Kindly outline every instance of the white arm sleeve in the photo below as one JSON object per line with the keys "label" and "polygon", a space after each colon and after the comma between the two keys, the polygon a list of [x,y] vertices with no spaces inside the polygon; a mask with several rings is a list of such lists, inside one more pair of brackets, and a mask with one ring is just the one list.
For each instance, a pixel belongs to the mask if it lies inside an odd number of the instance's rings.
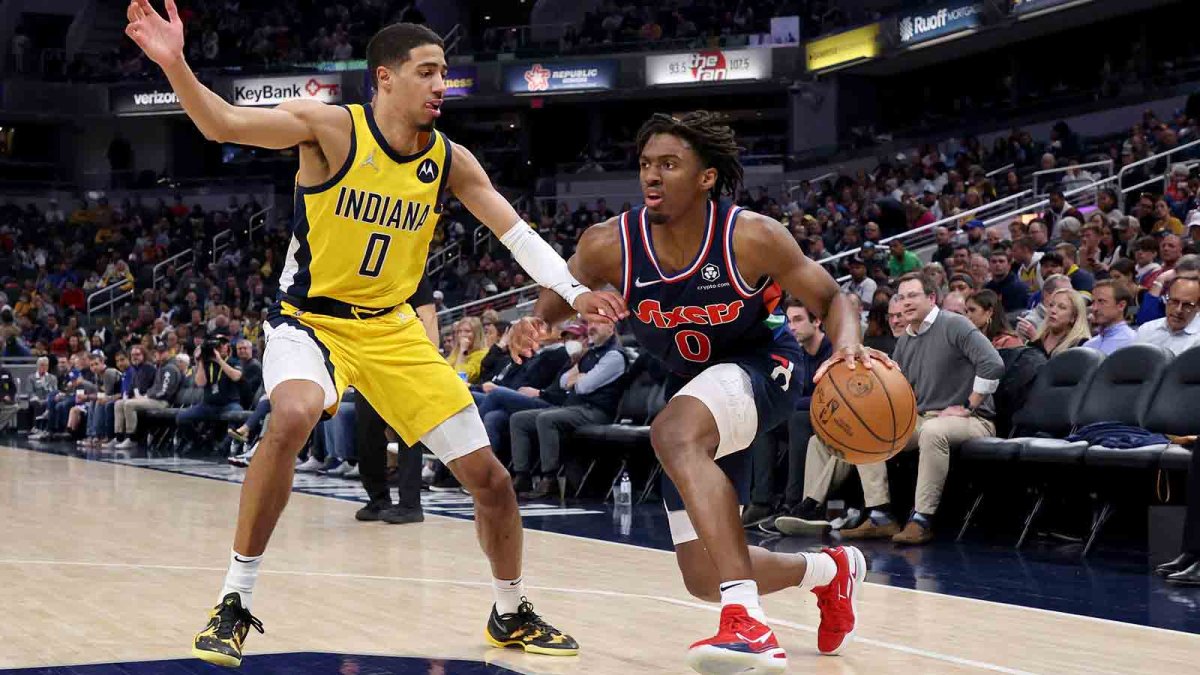
{"label": "white arm sleeve", "polygon": [[516,262],[539,284],[556,292],[573,307],[575,299],[590,290],[574,278],[569,271],[566,261],[523,220],[519,220],[513,227],[500,238],[500,242],[510,250]]}

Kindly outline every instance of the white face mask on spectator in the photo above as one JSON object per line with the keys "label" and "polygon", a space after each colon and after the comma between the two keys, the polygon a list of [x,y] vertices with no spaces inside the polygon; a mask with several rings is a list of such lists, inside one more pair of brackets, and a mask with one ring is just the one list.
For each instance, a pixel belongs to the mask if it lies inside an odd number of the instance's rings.
{"label": "white face mask on spectator", "polygon": [[574,358],[583,352],[584,347],[581,341],[577,340],[569,340],[564,343],[566,351],[571,358]]}

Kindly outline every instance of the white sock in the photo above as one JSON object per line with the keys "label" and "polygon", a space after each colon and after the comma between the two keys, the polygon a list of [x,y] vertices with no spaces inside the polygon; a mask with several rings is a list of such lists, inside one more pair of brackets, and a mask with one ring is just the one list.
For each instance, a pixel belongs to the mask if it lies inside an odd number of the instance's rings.
{"label": "white sock", "polygon": [[806,560],[806,570],[804,576],[799,585],[801,589],[810,590],[817,587],[825,586],[832,582],[837,572],[837,565],[831,556],[823,552],[815,553],[799,553]]}
{"label": "white sock", "polygon": [[496,608],[497,613],[501,615],[517,613],[522,598],[525,594],[523,587],[523,578],[519,577],[515,580],[505,580],[493,578],[493,584]]}
{"label": "white sock", "polygon": [[766,622],[766,616],[760,605],[757,584],[752,580],[734,580],[720,583],[721,599],[722,607],[729,605],[742,605],[750,616],[761,622]]}
{"label": "white sock", "polygon": [[259,567],[263,556],[242,556],[235,551],[231,551],[230,565],[221,592],[219,603],[228,593],[237,592],[240,596],[243,608],[249,610],[252,603],[254,585],[257,579]]}

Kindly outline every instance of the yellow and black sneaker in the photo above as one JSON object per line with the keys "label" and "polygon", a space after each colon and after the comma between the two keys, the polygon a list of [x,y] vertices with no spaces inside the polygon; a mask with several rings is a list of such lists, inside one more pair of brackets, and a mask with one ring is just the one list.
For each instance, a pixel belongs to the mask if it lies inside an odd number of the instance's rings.
{"label": "yellow and black sneaker", "polygon": [[533,605],[526,598],[522,597],[517,613],[499,615],[494,605],[487,625],[486,638],[493,646],[507,648],[513,647],[520,648],[529,653],[557,656],[573,656],[578,654],[579,646],[574,639],[546,623],[533,609]]}
{"label": "yellow and black sneaker", "polygon": [[193,656],[211,664],[229,667],[237,667],[241,665],[243,643],[251,626],[260,633],[264,632],[262,623],[243,607],[238,593],[232,592],[224,597],[221,603],[211,611],[208,626],[195,637],[192,652]]}

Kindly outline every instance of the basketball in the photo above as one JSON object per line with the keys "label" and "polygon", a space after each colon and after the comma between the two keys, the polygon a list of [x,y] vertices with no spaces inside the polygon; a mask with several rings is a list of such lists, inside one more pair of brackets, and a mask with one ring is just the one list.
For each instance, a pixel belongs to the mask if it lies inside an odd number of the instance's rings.
{"label": "basketball", "polygon": [[887,460],[904,448],[914,431],[917,414],[915,396],[910,385],[898,368],[890,369],[878,363],[870,370],[859,362],[852,371],[844,360],[832,366],[817,385],[811,401],[811,421],[816,432],[835,456],[854,464],[871,464]]}

